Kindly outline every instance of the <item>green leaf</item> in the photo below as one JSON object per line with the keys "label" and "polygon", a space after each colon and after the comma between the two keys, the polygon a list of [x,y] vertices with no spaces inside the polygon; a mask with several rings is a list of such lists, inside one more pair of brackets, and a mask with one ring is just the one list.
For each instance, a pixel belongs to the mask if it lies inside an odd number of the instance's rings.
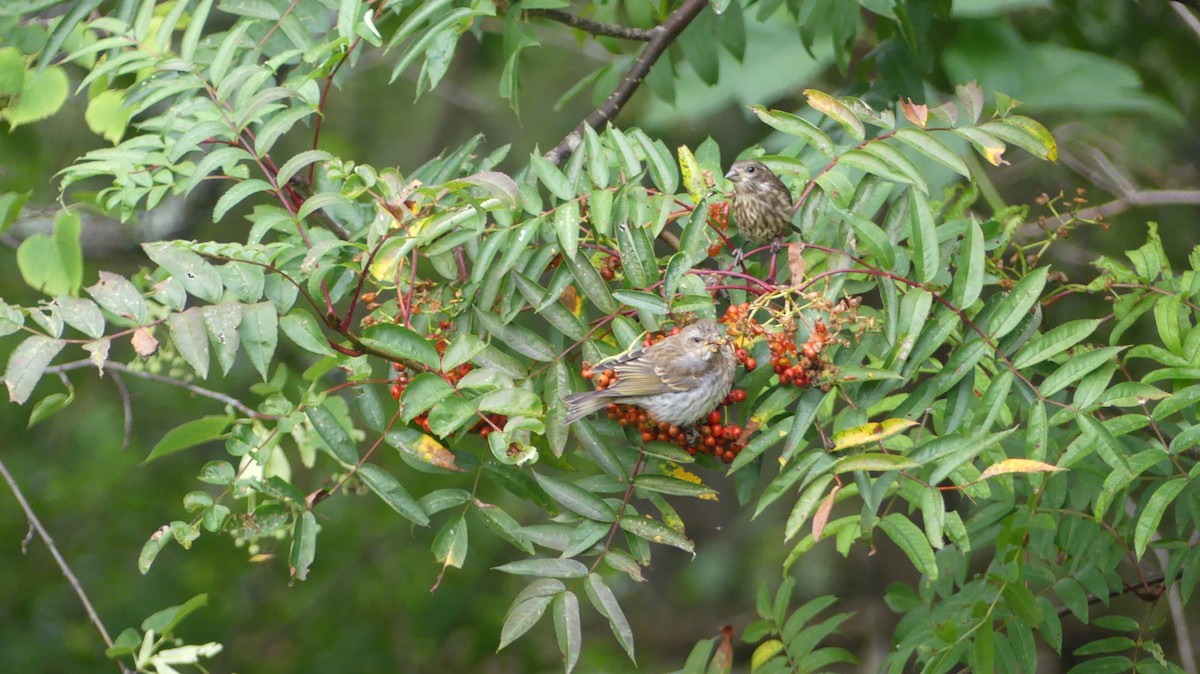
{"label": "green leaf", "polygon": [[108,311],[124,319],[131,320],[137,325],[143,325],[150,320],[145,301],[140,292],[127,278],[108,271],[100,271],[100,281],[86,289],[96,303]]}
{"label": "green leaf", "polygon": [[209,416],[187,422],[168,431],[154,447],[142,463],[148,463],[159,458],[221,438],[229,426],[235,419],[230,416]]}
{"label": "green leaf", "polygon": [[621,528],[637,537],[651,542],[668,545],[681,549],[694,555],[694,543],[678,531],[656,520],[646,517],[631,515],[623,515],[620,520]]}
{"label": "green leaf", "polygon": [[993,340],[1001,338],[1019,325],[1039,298],[1046,281],[1049,268],[1043,267],[1035,270],[1020,280],[1007,295],[997,305],[988,324],[986,331]]}
{"label": "green leaf", "polygon": [[317,407],[308,407],[305,411],[309,420],[328,449],[331,456],[343,464],[349,466],[357,464],[359,460],[357,448],[355,443],[327,403]]}
{"label": "green leaf", "polygon": [[114,144],[119,143],[125,132],[131,117],[131,110],[125,106],[125,92],[121,90],[111,90],[103,90],[89,101],[85,115],[85,120],[89,128],[94,132]]}
{"label": "green leaf", "polygon": [[665,475],[644,474],[634,478],[634,488],[671,495],[699,497],[717,494],[715,490],[705,485],[688,481]]}
{"label": "green leaf", "polygon": [[153,261],[170,272],[173,278],[182,285],[188,293],[209,303],[217,304],[223,292],[223,282],[217,269],[197,254],[173,242],[164,242],[143,243],[142,248]]}
{"label": "green leaf", "polygon": [[931,283],[939,270],[939,250],[937,233],[933,214],[926,196],[921,191],[910,189],[908,193],[909,197],[909,210],[911,229],[911,242],[913,249],[913,262],[918,280],[923,283]]}
{"label": "green leaf", "polygon": [[601,311],[607,314],[611,314],[617,311],[617,305],[608,286],[593,266],[587,256],[576,256],[576,259],[566,258],[563,264],[568,267],[574,276],[583,294]]}
{"label": "green leaf", "polygon": [[269,301],[242,306],[242,320],[238,327],[240,340],[248,358],[265,381],[268,376],[268,371],[277,346],[278,334],[278,316],[273,303]]}
{"label": "green leaf", "polygon": [[580,216],[579,205],[577,201],[571,200],[563,203],[556,209],[553,221],[553,227],[563,254],[569,258],[574,259],[578,249],[578,242],[580,226]]}
{"label": "green leaf", "polygon": [[419,374],[406,385],[400,400],[403,407],[402,420],[406,423],[412,421],[415,417],[428,410],[446,398],[454,394],[454,388],[439,376],[428,372]]}
{"label": "green leaf", "polygon": [[1138,558],[1142,557],[1150,541],[1156,533],[1167,508],[1171,505],[1183,490],[1187,487],[1189,480],[1184,477],[1178,477],[1167,481],[1158,486],[1148,500],[1145,507],[1138,517],[1135,530],[1134,543],[1135,552]]}
{"label": "green leaf", "polygon": [[34,234],[23,241],[17,249],[17,264],[23,278],[29,286],[48,295],[73,295],[82,284],[82,254],[80,246],[80,220],[77,214],[63,210],[55,220],[53,234]]}
{"label": "green leaf", "polygon": [[[429,520],[428,515],[396,479],[387,471],[374,464],[364,463],[359,469],[358,473],[365,484],[381,498],[384,502],[398,513],[410,521],[420,526],[428,526]],[[463,546],[465,550],[465,526]]]}
{"label": "green leaf", "polygon": [[615,510],[607,502],[573,483],[534,472],[533,475],[537,482],[554,500],[570,510],[584,517],[601,522],[613,522],[616,518]]}
{"label": "green leaf", "polygon": [[750,109],[766,124],[786,134],[801,138],[823,155],[832,156],[834,149],[833,143],[827,134],[811,123],[793,114],[777,110],[769,110],[759,105],[751,105]]}
{"label": "green leaf", "polygon": [[381,323],[365,328],[361,340],[362,344],[379,352],[390,358],[407,361],[423,365],[433,370],[439,369],[439,356],[433,345],[429,340],[412,330],[393,323]]}
{"label": "green leaf", "polygon": [[1095,350],[1087,351],[1074,355],[1043,381],[1040,388],[1041,395],[1045,397],[1055,394],[1094,370],[1113,360],[1125,347],[1106,347]]}
{"label": "green leaf", "polygon": [[494,390],[477,398],[479,410],[483,412],[491,412],[511,417],[518,416],[539,417],[542,413],[541,399],[535,394],[527,389],[517,388]]}
{"label": "green leaf", "polygon": [[315,515],[311,511],[305,510],[293,526],[293,539],[289,554],[289,570],[292,576],[298,580],[302,581],[306,580],[310,568],[315,559],[317,527]]}
{"label": "green leaf", "polygon": [[539,595],[524,599],[519,598],[510,608],[502,626],[498,651],[522,636],[538,622],[553,599],[555,595]]}
{"label": "green leaf", "polygon": [[430,411],[428,418],[430,430],[434,434],[444,438],[452,434],[477,417],[476,411],[479,399],[467,400],[461,398],[451,397],[444,400]]}
{"label": "green leaf", "polygon": [[330,347],[320,328],[318,321],[306,310],[297,308],[280,318],[280,327],[284,333],[292,342],[308,351],[324,356],[337,356],[336,352]]}
{"label": "green leaf", "polygon": [[655,295],[646,292],[621,289],[613,291],[612,296],[619,302],[624,305],[649,312],[655,315],[665,315],[669,313],[669,309],[663,299]]}
{"label": "green leaf", "polygon": [[915,568],[932,581],[937,580],[939,572],[934,554],[928,540],[918,527],[904,516],[898,513],[892,513],[879,520],[879,527],[909,558]]}
{"label": "green leaf", "polygon": [[495,338],[518,353],[543,362],[552,362],[559,356],[554,348],[544,339],[528,329],[517,325],[504,323],[502,319],[495,315],[484,311],[476,310],[475,315],[487,331]]}
{"label": "green leaf", "polygon": [[1082,319],[1066,322],[1031,340],[1013,357],[1013,366],[1018,369],[1024,369],[1053,357],[1078,343],[1092,334],[1101,323],[1101,319]]}
{"label": "green leaf", "polygon": [[916,150],[928,158],[949,168],[968,180],[970,179],[970,172],[965,162],[950,148],[927,132],[913,128],[903,128],[894,132],[893,136],[899,141]]}
{"label": "green leaf", "polygon": [[530,575],[548,578],[585,578],[588,574],[587,567],[579,561],[572,559],[533,558],[509,563],[492,568],[496,570],[515,575]]}
{"label": "green leaf", "polygon": [[563,658],[566,672],[569,674],[577,663],[582,643],[579,606],[577,597],[573,592],[565,591],[555,597],[553,601],[553,615],[556,635]]}
{"label": "green leaf", "polygon": [[607,619],[616,638],[632,662],[636,663],[632,630],[614,594],[599,574],[590,573],[585,583],[585,588],[590,601],[599,613]]}
{"label": "green leaf", "polygon": [[141,629],[145,631],[153,631],[159,634],[169,634],[188,616],[197,610],[206,606],[208,602],[208,594],[202,594],[193,597],[185,603],[160,610],[146,618],[141,625]]}
{"label": "green leaf", "polygon": [[35,425],[51,417],[71,404],[74,400],[74,391],[73,389],[66,393],[60,392],[51,394],[40,400],[35,404],[30,414],[29,420],[27,424],[27,428],[31,428]]}
{"label": "green leaf", "polygon": [[461,516],[456,519],[447,520],[433,542],[433,551],[436,561],[448,567],[461,568],[468,551],[468,533],[465,517]]}
{"label": "green leaf", "polygon": [[952,283],[950,299],[955,306],[961,309],[969,308],[979,298],[983,285],[985,270],[985,252],[984,239],[981,227],[975,219],[971,218],[967,223],[962,244],[959,249]]}
{"label": "green leaf", "polygon": [[213,208],[212,220],[214,223],[222,220],[228,211],[249,197],[261,193],[271,193],[275,189],[263,179],[247,179],[239,182],[227,190],[218,200]]}
{"label": "green leaf", "polygon": [[203,317],[199,308],[191,308],[184,312],[171,314],[168,318],[168,325],[175,348],[192,367],[201,379],[207,378],[209,363],[208,339]]}
{"label": "green leaf", "polygon": [[539,154],[533,153],[530,157],[530,164],[539,180],[554,196],[563,201],[572,200],[575,196],[573,187],[570,180],[550,161]]}
{"label": "green leaf", "polygon": [[65,103],[69,94],[69,81],[65,70],[58,66],[53,66],[39,72],[26,73],[21,91],[15,103],[0,110],[0,116],[8,121],[11,131],[19,126],[36,122],[54,115]]}

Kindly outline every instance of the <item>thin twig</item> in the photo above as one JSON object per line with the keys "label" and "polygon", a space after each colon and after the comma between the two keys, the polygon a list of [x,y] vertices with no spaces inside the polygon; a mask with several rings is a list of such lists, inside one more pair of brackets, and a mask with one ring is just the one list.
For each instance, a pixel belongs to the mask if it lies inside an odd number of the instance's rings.
{"label": "thin twig", "polygon": [[[269,419],[275,417],[260,413],[235,398],[225,394],[205,388],[167,376],[154,373],[136,370],[118,362],[108,360],[105,364],[106,369],[141,378],[183,388],[196,395],[213,399],[235,408],[252,418]],[[89,359],[84,359],[46,368],[45,373],[52,374],[90,367],[94,367],[94,363]]]}
{"label": "thin twig", "polygon": [[525,14],[532,16],[540,16],[557,22],[562,23],[594,35],[605,36],[647,42],[651,41],[655,35],[654,29],[644,29],[609,23],[602,22],[578,16],[559,9],[528,9]]}
{"label": "thin twig", "polygon": [[616,116],[637,90],[654,64],[669,46],[708,4],[708,0],[686,0],[662,24],[651,30],[653,36],[625,74],[617,88],[606,100],[544,156],[555,164],[561,164],[582,140],[585,126],[597,129]]}
{"label": "thin twig", "polygon": [[[107,648],[112,648],[114,644],[108,632],[78,579],[67,564],[48,532],[44,527],[4,463],[0,460],[0,471],[17,501],[27,517],[31,528],[44,543],[63,574],[78,596],[90,620],[100,634],[103,641]],[[118,661],[118,665],[123,673],[128,671],[124,664]]]}

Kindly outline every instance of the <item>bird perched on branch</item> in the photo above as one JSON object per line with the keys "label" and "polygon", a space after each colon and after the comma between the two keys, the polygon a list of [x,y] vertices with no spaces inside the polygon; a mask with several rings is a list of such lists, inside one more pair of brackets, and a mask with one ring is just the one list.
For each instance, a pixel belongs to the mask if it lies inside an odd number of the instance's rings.
{"label": "bird perched on branch", "polygon": [[743,160],[733,163],[725,177],[733,183],[733,187],[730,211],[736,226],[747,240],[757,242],[773,242],[773,249],[777,249],[781,238],[792,226],[793,204],[791,193],[781,180],[762,162],[755,160]]}
{"label": "bird perched on branch", "polygon": [[694,423],[712,411],[731,390],[737,361],[727,337],[713,320],[701,319],[686,326],[679,332],[647,347],[637,349],[593,368],[596,373],[610,371],[616,375],[614,382],[606,388],[568,395],[564,399],[568,406],[566,423],[571,423],[613,403],[632,404],[642,407],[659,422],[682,426]]}

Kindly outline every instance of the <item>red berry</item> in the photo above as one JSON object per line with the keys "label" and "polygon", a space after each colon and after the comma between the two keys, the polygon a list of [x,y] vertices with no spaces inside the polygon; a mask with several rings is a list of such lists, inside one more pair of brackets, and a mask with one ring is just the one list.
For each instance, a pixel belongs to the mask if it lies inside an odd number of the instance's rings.
{"label": "red berry", "polygon": [[718,410],[714,410],[707,415],[707,421],[711,424],[719,424],[722,420],[722,415]]}

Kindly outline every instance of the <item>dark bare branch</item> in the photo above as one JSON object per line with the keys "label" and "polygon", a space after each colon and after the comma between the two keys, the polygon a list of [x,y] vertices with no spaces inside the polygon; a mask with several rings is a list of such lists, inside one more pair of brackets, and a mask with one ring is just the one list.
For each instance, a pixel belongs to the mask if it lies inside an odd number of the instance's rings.
{"label": "dark bare branch", "polygon": [[530,16],[538,16],[562,23],[594,35],[648,42],[652,40],[655,34],[654,29],[644,29],[597,21],[575,15],[559,9],[529,9],[524,12]]}
{"label": "dark bare branch", "polygon": [[653,65],[671,44],[708,4],[708,0],[686,0],[662,24],[651,30],[653,36],[625,74],[617,88],[604,103],[591,113],[571,132],[551,150],[546,153],[546,158],[558,165],[581,143],[585,126],[597,129],[617,115],[640,86]]}

